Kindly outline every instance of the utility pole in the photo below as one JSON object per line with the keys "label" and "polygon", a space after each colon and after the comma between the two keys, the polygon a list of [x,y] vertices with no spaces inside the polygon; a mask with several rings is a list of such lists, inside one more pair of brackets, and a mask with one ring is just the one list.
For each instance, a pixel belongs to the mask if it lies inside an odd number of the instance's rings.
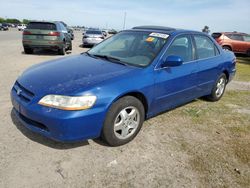
{"label": "utility pole", "polygon": [[123,30],[125,29],[126,21],[126,17],[127,13],[125,11],[124,13],[124,17]]}

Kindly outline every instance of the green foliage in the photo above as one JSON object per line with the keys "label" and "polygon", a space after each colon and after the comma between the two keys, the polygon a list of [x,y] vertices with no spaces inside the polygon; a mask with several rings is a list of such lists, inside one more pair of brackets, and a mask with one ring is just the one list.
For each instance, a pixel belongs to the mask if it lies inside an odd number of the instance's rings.
{"label": "green foliage", "polygon": [[13,18],[9,18],[5,19],[0,17],[0,23],[8,23],[17,24],[21,23],[20,20]]}
{"label": "green foliage", "polygon": [[22,23],[24,24],[28,24],[30,20],[26,19],[23,19]]}
{"label": "green foliage", "polygon": [[0,17],[0,23],[2,23],[6,20],[5,19]]}

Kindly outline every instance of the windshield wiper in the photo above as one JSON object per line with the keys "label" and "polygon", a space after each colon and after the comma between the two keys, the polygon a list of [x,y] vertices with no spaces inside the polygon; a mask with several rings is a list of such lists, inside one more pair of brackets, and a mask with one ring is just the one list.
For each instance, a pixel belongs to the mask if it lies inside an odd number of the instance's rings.
{"label": "windshield wiper", "polygon": [[90,55],[101,58],[105,59],[109,61],[123,65],[125,65],[126,67],[127,64],[119,59],[120,58],[116,58],[111,56],[96,54],[90,54]]}
{"label": "windshield wiper", "polygon": [[83,52],[82,54],[85,54],[91,57],[96,58],[95,55],[93,55],[87,52]]}

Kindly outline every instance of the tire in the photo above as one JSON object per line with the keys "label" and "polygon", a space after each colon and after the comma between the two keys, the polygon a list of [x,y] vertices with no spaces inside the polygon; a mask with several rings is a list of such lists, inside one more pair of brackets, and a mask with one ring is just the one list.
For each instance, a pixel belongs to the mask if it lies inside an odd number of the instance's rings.
{"label": "tire", "polygon": [[210,101],[214,101],[212,102],[220,100],[223,95],[224,94],[227,82],[226,74],[222,73],[217,80],[214,85],[212,91],[210,95],[206,96],[206,98]]}
{"label": "tire", "polygon": [[221,47],[225,50],[232,51],[231,47],[227,46],[226,46]]}
{"label": "tire", "polygon": [[61,55],[65,55],[66,52],[65,45],[63,47],[58,50],[58,54]]}
{"label": "tire", "polygon": [[102,135],[102,139],[111,146],[118,146],[123,145],[133,140],[140,130],[144,121],[145,116],[145,112],[144,107],[140,100],[134,97],[130,96],[126,96],[122,98],[113,103],[108,112],[103,126]]}
{"label": "tire", "polygon": [[249,58],[250,56],[250,49],[249,49],[246,54]]}
{"label": "tire", "polygon": [[70,50],[71,52],[72,48],[72,42],[71,40],[68,48],[68,50]]}
{"label": "tire", "polygon": [[33,53],[33,49],[29,48],[24,48],[25,55],[26,54],[32,54]]}

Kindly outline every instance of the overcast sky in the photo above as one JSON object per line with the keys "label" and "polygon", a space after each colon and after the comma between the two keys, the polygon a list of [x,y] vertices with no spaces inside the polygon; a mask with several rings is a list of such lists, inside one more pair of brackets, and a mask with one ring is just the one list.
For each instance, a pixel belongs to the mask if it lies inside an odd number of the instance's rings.
{"label": "overcast sky", "polygon": [[250,0],[157,0],[153,1],[141,0],[44,0],[40,1],[34,0],[0,0],[0,17],[9,18],[44,20],[61,20],[70,25],[76,25],[98,27],[105,28],[105,27],[118,29],[119,30],[123,28],[124,13],[126,12],[126,28],[130,28],[137,25],[158,25],[197,30],[201,30],[205,25],[209,26],[211,31],[238,31],[250,33]]}

